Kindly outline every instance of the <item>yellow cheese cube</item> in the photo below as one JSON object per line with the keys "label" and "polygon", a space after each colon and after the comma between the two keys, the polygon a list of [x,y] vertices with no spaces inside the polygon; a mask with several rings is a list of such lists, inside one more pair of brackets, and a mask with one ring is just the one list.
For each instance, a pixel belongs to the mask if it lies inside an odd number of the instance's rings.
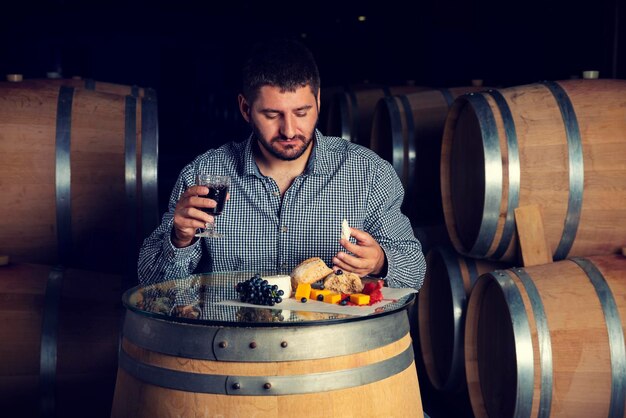
{"label": "yellow cheese cube", "polygon": [[326,289],[311,289],[310,295],[310,299],[313,300],[317,301],[319,295],[325,296],[331,293],[331,291]]}
{"label": "yellow cheese cube", "polygon": [[341,299],[341,294],[331,292],[330,294],[324,295],[324,302],[334,304],[338,303]]}
{"label": "yellow cheese cube", "polygon": [[369,304],[370,300],[370,295],[369,295],[357,293],[350,295],[350,302],[351,302],[357,305],[365,305]]}
{"label": "yellow cheese cube", "polygon": [[311,284],[299,283],[296,290],[295,295],[295,299],[297,300],[301,300],[304,296],[304,298],[309,299],[310,294],[311,290]]}

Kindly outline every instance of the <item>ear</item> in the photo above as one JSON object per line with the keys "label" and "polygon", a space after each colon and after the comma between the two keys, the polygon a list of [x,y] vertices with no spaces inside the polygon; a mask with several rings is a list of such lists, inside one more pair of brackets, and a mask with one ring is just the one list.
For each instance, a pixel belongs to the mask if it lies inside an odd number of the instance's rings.
{"label": "ear", "polygon": [[249,104],[245,98],[242,94],[238,94],[238,101],[239,109],[245,121],[249,123],[250,122],[250,118],[251,108]]}
{"label": "ear", "polygon": [[321,88],[319,88],[318,90],[317,97],[317,101],[318,113],[319,115],[321,104],[320,98],[321,96]]}

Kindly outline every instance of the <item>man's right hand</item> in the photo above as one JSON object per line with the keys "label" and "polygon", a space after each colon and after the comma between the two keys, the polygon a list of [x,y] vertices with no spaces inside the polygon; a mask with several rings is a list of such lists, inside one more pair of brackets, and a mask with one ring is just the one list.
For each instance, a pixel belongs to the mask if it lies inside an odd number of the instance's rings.
{"label": "man's right hand", "polygon": [[214,217],[202,211],[198,208],[214,208],[217,204],[215,200],[204,198],[198,196],[206,196],[209,191],[207,186],[192,186],[182,194],[175,208],[173,229],[171,238],[173,245],[179,248],[186,247],[192,244],[195,237],[196,230],[199,228],[205,228],[206,223],[214,223]]}

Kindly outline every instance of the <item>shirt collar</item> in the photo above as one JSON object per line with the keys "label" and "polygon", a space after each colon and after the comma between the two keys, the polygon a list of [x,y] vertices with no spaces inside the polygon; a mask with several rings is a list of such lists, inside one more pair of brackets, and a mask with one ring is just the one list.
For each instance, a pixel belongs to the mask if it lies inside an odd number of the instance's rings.
{"label": "shirt collar", "polygon": [[[315,131],[315,139],[310,157],[304,172],[305,174],[322,175],[326,175],[330,173],[329,167],[327,150],[325,138],[317,128]],[[253,146],[254,141],[253,134],[250,134],[246,142],[243,159],[244,167],[244,175],[253,175],[262,179],[263,177],[254,159]]]}

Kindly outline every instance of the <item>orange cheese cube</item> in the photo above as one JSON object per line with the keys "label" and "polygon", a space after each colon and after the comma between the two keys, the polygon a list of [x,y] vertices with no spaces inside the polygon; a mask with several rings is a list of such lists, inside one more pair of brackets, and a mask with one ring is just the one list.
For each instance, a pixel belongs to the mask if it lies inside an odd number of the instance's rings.
{"label": "orange cheese cube", "polygon": [[329,291],[331,290],[321,289],[311,289],[310,295],[310,299],[313,300],[317,301],[319,295],[325,296],[333,292]]}
{"label": "orange cheese cube", "polygon": [[296,290],[295,295],[295,299],[297,300],[301,300],[304,296],[304,298],[309,299],[311,291],[311,284],[299,283]]}
{"label": "orange cheese cube", "polygon": [[351,302],[357,305],[365,305],[369,304],[370,300],[370,295],[369,295],[357,293],[350,295],[350,302]]}
{"label": "orange cheese cube", "polygon": [[324,302],[327,303],[335,304],[338,303],[341,299],[341,294],[331,292],[330,294],[324,295]]}

